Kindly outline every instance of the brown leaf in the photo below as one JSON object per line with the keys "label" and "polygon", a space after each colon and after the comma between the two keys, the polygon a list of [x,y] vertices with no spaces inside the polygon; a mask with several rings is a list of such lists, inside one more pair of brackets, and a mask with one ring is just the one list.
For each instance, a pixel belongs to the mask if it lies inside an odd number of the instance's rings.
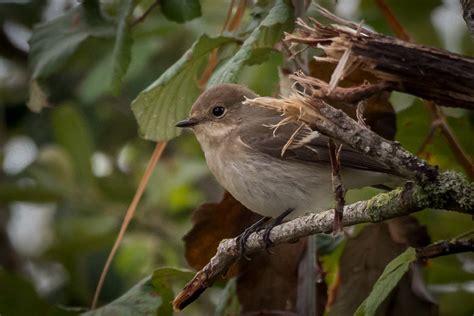
{"label": "brown leaf", "polygon": [[293,244],[282,244],[272,248],[273,255],[265,252],[261,252],[251,256],[251,260],[246,262],[241,262],[240,267],[241,271],[237,281],[237,292],[241,306],[241,312],[244,314],[252,312],[259,312],[254,315],[279,315],[292,314],[296,313],[296,306],[298,279],[298,271],[299,263],[304,253],[306,242],[301,240]]}
{"label": "brown leaf", "polygon": [[[284,244],[273,247],[271,255],[263,251],[252,255],[250,261],[242,260],[231,268],[226,277],[238,275],[237,284],[237,291],[242,313],[248,313],[262,315],[279,315],[287,313],[294,314],[297,308],[298,272],[301,259],[305,252],[306,243],[303,239],[291,244]],[[192,217],[193,227],[189,233],[184,237],[185,245],[185,255],[188,262],[195,270],[201,269],[215,253],[219,242],[223,239],[237,236],[246,228],[259,219],[260,216],[249,211],[229,194],[225,193],[223,199],[218,203],[210,203],[204,204],[195,210]],[[322,308],[325,304],[325,284],[323,283],[318,286],[323,289],[322,296],[318,301]]]}
{"label": "brown leaf", "polygon": [[[218,203],[206,203],[197,208],[193,213],[192,217],[193,227],[184,237],[185,247],[185,257],[190,266],[197,270],[201,269],[215,253],[218,245],[222,239],[235,237],[240,234],[243,230],[262,217],[257,214],[251,212],[226,192],[222,200]],[[229,272],[228,276],[236,275],[235,267]]]}

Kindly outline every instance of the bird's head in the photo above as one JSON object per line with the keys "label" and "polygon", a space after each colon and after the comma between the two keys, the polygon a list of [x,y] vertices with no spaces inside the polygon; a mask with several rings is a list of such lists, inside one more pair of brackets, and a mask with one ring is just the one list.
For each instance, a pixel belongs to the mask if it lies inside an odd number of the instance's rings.
{"label": "bird's head", "polygon": [[237,130],[241,124],[259,111],[258,108],[249,106],[244,104],[245,98],[253,98],[258,97],[254,92],[243,86],[235,84],[220,84],[212,87],[205,91],[196,101],[193,105],[190,112],[190,116],[186,119],[177,123],[176,126],[182,128],[191,128],[194,132],[200,142],[204,141],[211,142],[219,142],[225,139],[233,131]]}

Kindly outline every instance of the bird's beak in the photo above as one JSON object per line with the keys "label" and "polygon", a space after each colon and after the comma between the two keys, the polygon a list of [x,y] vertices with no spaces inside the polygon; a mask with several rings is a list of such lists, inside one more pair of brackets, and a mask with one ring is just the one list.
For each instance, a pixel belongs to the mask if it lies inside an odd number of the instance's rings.
{"label": "bird's beak", "polygon": [[181,121],[175,124],[177,125],[174,126],[181,128],[187,128],[192,127],[198,124],[199,122],[199,120],[191,117],[191,118],[186,119]]}

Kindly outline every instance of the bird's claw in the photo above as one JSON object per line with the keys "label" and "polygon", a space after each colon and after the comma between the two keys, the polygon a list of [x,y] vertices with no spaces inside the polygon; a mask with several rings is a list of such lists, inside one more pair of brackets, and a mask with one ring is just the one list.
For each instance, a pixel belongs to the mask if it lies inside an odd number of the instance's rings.
{"label": "bird's claw", "polygon": [[239,246],[239,257],[247,260],[251,260],[245,253],[245,251],[246,243],[249,237],[252,233],[257,232],[262,228],[262,225],[266,223],[270,218],[268,217],[264,217],[249,227],[244,230],[237,238],[237,242]]}
{"label": "bird's claw", "polygon": [[271,226],[266,228],[264,232],[263,239],[263,240],[265,244],[265,249],[268,254],[274,254],[270,249],[273,243],[270,238],[270,233],[274,226],[273,225]]}

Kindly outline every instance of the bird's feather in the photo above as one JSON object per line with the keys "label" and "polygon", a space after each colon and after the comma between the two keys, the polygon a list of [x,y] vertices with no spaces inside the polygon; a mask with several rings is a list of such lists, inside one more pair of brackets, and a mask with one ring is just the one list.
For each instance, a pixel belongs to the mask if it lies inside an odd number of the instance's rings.
{"label": "bird's feather", "polygon": [[[249,148],[280,159],[301,161],[322,164],[330,164],[330,154],[328,144],[328,137],[316,131],[311,130],[306,124],[286,121],[279,125],[284,117],[276,115],[271,117],[267,117],[251,123],[244,123],[240,128],[239,135],[243,144]],[[339,155],[340,162],[342,166],[361,170],[365,170],[392,174],[396,174],[389,167],[350,147],[343,145]]]}

